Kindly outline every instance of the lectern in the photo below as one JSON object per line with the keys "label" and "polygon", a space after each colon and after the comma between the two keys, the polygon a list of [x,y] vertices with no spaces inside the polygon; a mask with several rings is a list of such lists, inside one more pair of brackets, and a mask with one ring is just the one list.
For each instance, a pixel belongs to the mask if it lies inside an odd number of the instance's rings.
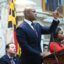
{"label": "lectern", "polygon": [[51,54],[43,58],[43,63],[46,64],[64,64],[64,49],[62,50],[61,50],[57,52]]}

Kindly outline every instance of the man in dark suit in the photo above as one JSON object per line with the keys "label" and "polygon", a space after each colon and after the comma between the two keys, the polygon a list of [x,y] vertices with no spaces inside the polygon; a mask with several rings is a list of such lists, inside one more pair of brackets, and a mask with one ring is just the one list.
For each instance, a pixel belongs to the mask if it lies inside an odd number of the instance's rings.
{"label": "man in dark suit", "polygon": [[41,37],[42,34],[49,34],[53,33],[56,29],[59,23],[59,20],[57,18],[59,17],[58,12],[57,13],[58,7],[53,13],[54,19],[50,27],[44,27],[42,26],[38,23],[33,23],[33,20],[36,20],[36,12],[34,8],[32,7],[28,7],[24,9],[24,12],[25,18],[23,23],[19,25],[19,26],[16,30],[16,36],[19,44],[22,50],[21,57],[21,63],[19,64],[42,64],[42,60],[43,54],[41,51],[40,45]]}
{"label": "man in dark suit", "polygon": [[19,64],[19,59],[16,54],[16,48],[14,43],[10,43],[6,45],[6,53],[0,60],[0,64]]}

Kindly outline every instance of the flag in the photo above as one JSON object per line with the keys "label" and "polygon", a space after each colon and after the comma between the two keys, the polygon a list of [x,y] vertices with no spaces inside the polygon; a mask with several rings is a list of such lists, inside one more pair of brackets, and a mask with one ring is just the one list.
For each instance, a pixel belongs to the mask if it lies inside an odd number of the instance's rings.
{"label": "flag", "polygon": [[13,29],[13,34],[12,32],[13,36],[13,42],[15,43],[16,47],[16,51],[19,56],[19,50],[20,52],[19,48],[20,50],[19,45],[16,38],[16,31],[15,33],[17,25],[16,22],[16,15],[15,4],[15,0],[10,0],[10,4],[9,2],[10,6],[9,4],[9,10],[8,23],[8,29],[11,28]]}

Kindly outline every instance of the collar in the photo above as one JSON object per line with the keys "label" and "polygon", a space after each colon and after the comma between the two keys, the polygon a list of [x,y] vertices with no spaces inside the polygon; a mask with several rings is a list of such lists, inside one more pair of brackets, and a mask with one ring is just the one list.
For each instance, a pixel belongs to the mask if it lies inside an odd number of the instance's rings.
{"label": "collar", "polygon": [[23,20],[31,26],[32,22],[26,19]]}
{"label": "collar", "polygon": [[7,54],[10,60],[10,58],[12,58],[14,57],[12,57],[8,54]]}

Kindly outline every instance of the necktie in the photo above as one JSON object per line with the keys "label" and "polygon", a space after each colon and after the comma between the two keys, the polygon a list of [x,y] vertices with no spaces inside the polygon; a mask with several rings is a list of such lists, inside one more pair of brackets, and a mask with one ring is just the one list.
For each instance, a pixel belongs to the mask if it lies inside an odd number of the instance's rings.
{"label": "necktie", "polygon": [[35,28],[35,27],[34,23],[30,24],[33,26],[35,32],[37,37],[38,37],[38,34]]}
{"label": "necktie", "polygon": [[11,64],[15,64],[14,60],[13,59],[12,57],[11,59]]}

